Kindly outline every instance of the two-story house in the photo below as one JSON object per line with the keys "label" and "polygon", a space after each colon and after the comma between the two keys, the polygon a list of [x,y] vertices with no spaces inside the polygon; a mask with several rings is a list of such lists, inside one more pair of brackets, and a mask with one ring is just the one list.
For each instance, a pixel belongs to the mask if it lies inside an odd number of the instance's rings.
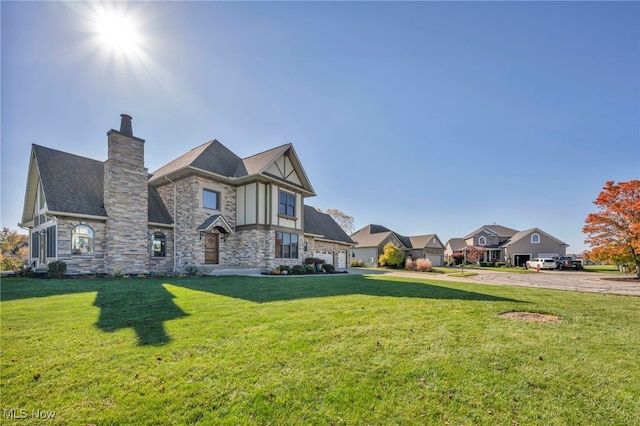
{"label": "two-story house", "polygon": [[300,264],[305,257],[313,256],[308,247],[322,246],[322,254],[341,264],[353,242],[331,218],[328,222],[321,212],[306,210],[311,216],[311,231],[305,228],[305,199],[316,195],[292,144],[286,144],[246,158],[240,158],[217,140],[200,145],[150,174],[144,164],[145,141],[133,135],[130,115],[122,114],[120,130],[108,131],[108,159],[103,162],[37,145],[32,146],[21,226],[30,232],[30,257],[33,264],[41,268],[54,259],[67,262],[68,274],[176,272],[189,263],[203,270],[226,266],[268,270],[282,264]]}
{"label": "two-story house", "polygon": [[515,266],[523,266],[529,259],[537,257],[547,257],[564,256],[569,245],[538,228],[533,228],[522,231],[518,231],[504,226],[493,224],[495,225],[485,225],[473,231],[462,238],[453,238],[446,242],[445,255],[446,263],[451,263],[453,252],[461,252],[466,257],[466,251],[468,247],[477,247],[484,250],[482,261],[491,262],[502,262]]}

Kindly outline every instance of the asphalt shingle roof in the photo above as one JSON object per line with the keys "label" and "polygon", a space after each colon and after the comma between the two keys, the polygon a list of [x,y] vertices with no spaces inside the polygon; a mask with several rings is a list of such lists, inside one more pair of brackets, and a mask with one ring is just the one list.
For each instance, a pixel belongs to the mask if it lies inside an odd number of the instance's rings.
{"label": "asphalt shingle roof", "polygon": [[[107,213],[104,207],[104,163],[100,161],[33,144],[33,148],[47,203],[48,209],[55,212],[107,217]],[[158,223],[169,224],[173,223],[171,216],[156,190],[149,186],[148,197],[148,221]]]}
{"label": "asphalt shingle roof", "polygon": [[320,235],[325,239],[333,241],[337,241],[351,244],[355,244],[355,243],[334,220],[330,215],[320,212],[312,206],[304,205],[304,232],[309,234]]}

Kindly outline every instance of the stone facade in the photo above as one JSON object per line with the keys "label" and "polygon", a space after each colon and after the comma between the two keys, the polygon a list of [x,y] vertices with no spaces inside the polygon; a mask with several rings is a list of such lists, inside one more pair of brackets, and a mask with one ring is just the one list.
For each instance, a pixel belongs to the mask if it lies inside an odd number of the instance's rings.
{"label": "stone facade", "polygon": [[[106,223],[103,221],[81,220],[61,217],[56,218],[57,225],[57,260],[64,261],[67,265],[67,274],[71,275],[86,274],[103,274],[107,272],[105,268],[105,263],[106,243],[105,239],[106,233]],[[94,253],[91,255],[76,255],[72,254],[72,230],[78,225],[87,225],[94,231]]]}
{"label": "stone facade", "polygon": [[104,206],[108,216],[105,239],[105,272],[110,274],[119,272],[128,274],[149,272],[149,249],[147,224],[148,220],[148,172],[144,165],[144,140],[133,137],[126,136],[112,129],[108,134],[108,150],[109,156],[104,165]]}

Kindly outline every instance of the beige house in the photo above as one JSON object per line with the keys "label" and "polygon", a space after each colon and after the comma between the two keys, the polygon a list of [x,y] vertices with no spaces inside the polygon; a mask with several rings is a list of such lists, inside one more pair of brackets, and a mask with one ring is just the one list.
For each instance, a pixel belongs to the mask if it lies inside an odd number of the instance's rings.
{"label": "beige house", "polygon": [[367,266],[378,266],[379,255],[383,254],[384,247],[387,243],[391,243],[400,248],[404,253],[405,257],[420,258],[427,258],[431,260],[433,266],[443,266],[444,246],[436,234],[431,234],[409,237],[403,236],[383,226],[379,225],[370,224],[355,232],[351,237],[355,244],[351,251],[351,258],[354,260],[360,260]]}
{"label": "beige house", "polygon": [[447,263],[453,263],[452,255],[456,252],[462,252],[466,256],[466,251],[470,245],[484,249],[483,262],[500,262],[516,266],[522,266],[529,260],[536,257],[549,257],[564,256],[569,245],[538,228],[533,228],[523,231],[519,231],[499,225],[485,225],[475,230],[462,238],[453,238],[447,241],[444,256]]}
{"label": "beige house", "polygon": [[[310,246],[346,268],[346,253],[353,242],[330,217],[305,206],[305,199],[316,195],[292,144],[286,144],[246,158],[240,158],[217,140],[200,145],[150,174],[144,164],[145,141],[133,135],[130,116],[122,114],[120,131],[108,131],[108,159],[103,162],[36,145],[32,147],[21,226],[30,230],[31,264],[41,268],[54,259],[66,262],[69,274],[122,273],[147,273],[179,271],[189,264],[201,270],[212,272],[236,268],[268,270],[282,264],[296,265],[315,253],[307,251]],[[309,231],[305,225],[305,215],[311,215]]]}

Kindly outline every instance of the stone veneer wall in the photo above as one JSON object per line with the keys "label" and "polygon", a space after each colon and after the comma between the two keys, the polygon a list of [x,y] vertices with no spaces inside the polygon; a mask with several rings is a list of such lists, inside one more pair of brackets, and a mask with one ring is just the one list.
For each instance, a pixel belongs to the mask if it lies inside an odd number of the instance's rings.
{"label": "stone veneer wall", "polygon": [[314,256],[314,252],[327,252],[333,254],[333,264],[337,269],[338,259],[337,254],[341,251],[345,251],[348,257],[350,246],[333,242],[318,240],[309,237],[305,237],[304,240],[307,244],[307,250],[308,251],[304,252],[303,259]]}
{"label": "stone veneer wall", "polygon": [[[106,223],[102,221],[84,220],[72,219],[57,217],[57,260],[65,262],[67,266],[67,275],[100,274],[106,273],[105,266],[105,258],[106,246],[105,242],[106,230]],[[71,252],[71,245],[72,229],[78,225],[86,225],[92,228],[94,232],[94,255],[73,255]]]}
{"label": "stone veneer wall", "polygon": [[108,217],[106,228],[105,272],[110,274],[120,272],[128,274],[149,272],[149,247],[147,223],[148,219],[148,173],[144,165],[144,140],[125,136],[112,129],[108,134],[108,158],[104,165],[104,204]]}
{"label": "stone veneer wall", "polygon": [[[177,208],[174,220],[177,246],[176,251],[182,254],[180,261],[181,265],[190,264],[203,264],[205,247],[197,229],[211,214],[222,214],[233,229],[235,228],[236,212],[236,201],[235,188],[229,185],[217,182],[193,175],[175,181]],[[219,265],[236,265],[240,264],[233,253],[234,248],[239,241],[234,234],[230,234],[225,242],[220,240],[219,249]],[[202,189],[208,189],[218,191],[221,196],[221,210],[203,209],[202,204]],[[156,188],[171,215],[174,216],[174,183],[168,182]]]}

